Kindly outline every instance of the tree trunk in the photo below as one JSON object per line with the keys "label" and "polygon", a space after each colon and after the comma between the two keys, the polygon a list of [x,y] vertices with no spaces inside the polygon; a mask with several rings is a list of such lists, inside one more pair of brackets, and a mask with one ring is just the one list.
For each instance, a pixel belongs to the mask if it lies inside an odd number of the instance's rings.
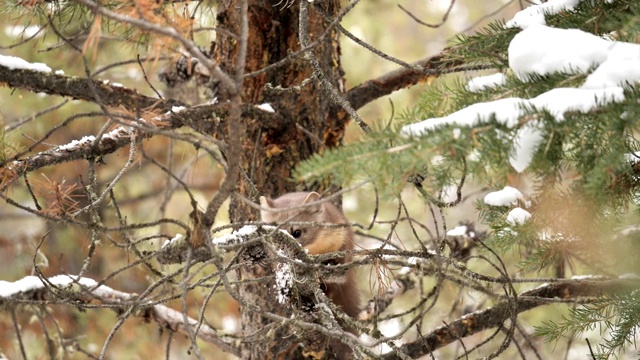
{"label": "tree trunk", "polygon": [[[242,93],[244,103],[256,104],[269,103],[279,116],[276,124],[267,124],[260,118],[243,119],[246,124],[246,133],[241,138],[243,151],[239,162],[244,173],[237,186],[238,193],[254,201],[261,195],[275,196],[295,190],[297,186],[291,179],[292,171],[296,164],[323,149],[340,145],[346,124],[346,116],[338,116],[339,110],[322,91],[316,81],[307,81],[305,86],[299,86],[314,74],[304,53],[291,58],[283,65],[255,76],[246,77]],[[299,32],[299,7],[297,3],[289,7],[264,0],[249,0],[248,8],[249,20],[248,52],[246,62],[246,74],[262,69],[285,58],[291,53],[300,49]],[[263,317],[260,313],[250,310],[248,304],[252,304],[266,311],[278,314],[283,314],[282,305],[278,304],[272,291],[272,286],[257,282],[252,285],[245,285],[239,290],[245,304],[241,304],[242,309],[243,334],[250,339],[252,335],[262,339],[269,334],[272,340],[268,348],[263,347],[264,341],[243,343],[242,358],[254,359],[273,356],[295,345],[295,338],[280,326],[278,331],[262,332],[271,321]],[[240,17],[237,0],[231,0],[226,7],[219,9],[217,18],[220,31],[216,45],[215,58],[222,68],[230,72],[235,68],[238,43],[225,33],[240,34]],[[319,62],[324,78],[328,80],[339,90],[343,91],[338,37],[335,30],[330,30],[312,50]],[[307,22],[311,41],[316,41],[326,32],[327,24],[317,7],[330,17],[334,17],[340,10],[340,3],[336,0],[328,0],[312,4]],[[259,218],[259,212],[235,198],[231,198],[230,220],[238,224]],[[267,84],[284,88],[300,87],[292,91],[276,91],[267,89]],[[250,270],[242,270],[239,276],[246,280],[257,276]],[[317,184],[314,190],[320,190],[323,184]]]}

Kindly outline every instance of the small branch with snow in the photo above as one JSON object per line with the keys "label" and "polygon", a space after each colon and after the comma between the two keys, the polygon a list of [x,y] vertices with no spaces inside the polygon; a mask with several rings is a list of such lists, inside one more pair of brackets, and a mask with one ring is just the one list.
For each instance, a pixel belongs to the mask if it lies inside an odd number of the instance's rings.
{"label": "small branch with snow", "polygon": [[164,305],[155,304],[139,299],[137,295],[119,291],[104,285],[100,285],[94,280],[89,278],[70,275],[59,275],[46,279],[42,279],[36,276],[29,276],[14,282],[0,281],[0,308],[10,304],[14,306],[25,300],[35,301],[56,302],[57,296],[53,294],[63,290],[66,296],[65,303],[70,299],[75,300],[74,304],[79,305],[91,303],[94,308],[96,300],[112,309],[124,310],[132,306],[137,308],[134,315],[146,321],[152,320],[158,323],[162,328],[188,335],[188,327],[193,333],[197,327],[197,337],[201,340],[215,345],[232,354],[240,355],[235,347],[221,337],[217,330],[205,324],[200,323],[195,319],[187,318],[189,323],[185,323],[183,314]]}
{"label": "small branch with snow", "polygon": [[145,133],[141,133],[138,129],[128,130],[124,127],[119,127],[102,136],[99,141],[95,144],[95,137],[90,135],[86,136],[79,140],[74,140],[67,144],[62,145],[52,149],[38,153],[25,159],[11,161],[5,166],[12,171],[14,179],[29,172],[43,167],[81,159],[96,158],[115,152],[118,149],[128,145],[133,145],[132,140],[139,140],[146,137],[150,137],[152,134]]}
{"label": "small branch with snow", "polygon": [[518,201],[524,198],[523,194],[518,190],[514,188],[509,186],[505,186],[502,190],[489,193],[484,197],[484,201],[487,205],[494,206],[507,206],[516,205]]}

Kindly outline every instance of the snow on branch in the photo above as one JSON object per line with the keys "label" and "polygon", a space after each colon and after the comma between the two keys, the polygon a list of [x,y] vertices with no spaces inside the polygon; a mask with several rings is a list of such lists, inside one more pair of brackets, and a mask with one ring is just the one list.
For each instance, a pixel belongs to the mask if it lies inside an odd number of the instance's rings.
{"label": "snow on branch", "polygon": [[[93,138],[89,135],[83,138],[61,146],[20,159],[9,162],[7,166],[13,173],[15,178],[19,177],[26,173],[48,166],[88,158],[95,158],[111,154],[117,150],[131,144],[131,133],[125,126],[120,126],[101,137],[97,143],[92,142]],[[137,141],[153,137],[157,133],[186,126],[204,134],[216,134],[223,127],[229,112],[229,103],[220,104],[206,104],[187,108],[175,107],[179,112],[171,112],[169,107],[166,113],[154,117],[150,123],[159,125],[154,127],[134,126],[133,134]],[[254,119],[260,117],[266,120],[267,127],[278,129],[286,125],[279,115],[262,111],[251,105],[243,106],[242,119]],[[0,82],[2,82],[2,69],[0,65]]]}
{"label": "snow on branch", "polygon": [[[274,244],[276,249],[280,249],[285,248],[289,249],[297,247],[296,256],[303,259],[310,259],[302,250],[299,244],[285,231],[272,226],[266,226],[246,225],[241,228],[231,233],[212,238],[210,246],[202,246],[193,250],[192,261],[206,261],[212,258],[211,250],[214,248],[220,251],[233,251],[247,248],[248,255],[251,261],[259,263],[267,256],[266,252],[263,248],[257,249],[254,245],[258,245],[266,243]],[[163,264],[169,264],[186,262],[187,250],[190,246],[187,240],[182,234],[178,234],[172,239],[165,242],[158,254],[158,261]]]}
{"label": "snow on branch", "polygon": [[[93,158],[113,153],[118,149],[131,144],[133,136],[137,142],[141,137],[138,136],[140,132],[137,128],[130,129],[120,126],[105,134],[96,142],[96,138],[91,135],[82,138],[46,151],[40,152],[25,159],[15,160],[6,165],[8,170],[12,171],[14,179],[28,172],[47,166],[82,159]],[[149,137],[151,134],[142,133],[143,137]]]}
{"label": "snow on branch", "polygon": [[151,320],[156,322],[162,327],[188,336],[193,333],[201,340],[215,345],[227,352],[238,355],[236,349],[220,337],[215,329],[192,318],[186,317],[188,323],[186,325],[182,313],[160,304],[153,304],[148,301],[139,299],[138,295],[119,291],[105,285],[101,285],[93,279],[71,275],[59,275],[44,279],[36,276],[28,276],[14,282],[0,281],[0,307],[10,304],[19,304],[21,300],[57,301],[59,295],[53,295],[63,290],[66,300],[73,299],[80,302],[93,304],[97,301],[103,304],[109,304],[109,308],[116,308],[124,310],[132,306],[137,308],[134,315],[147,321]]}
{"label": "snow on branch", "polygon": [[494,206],[505,206],[516,205],[519,200],[523,200],[524,198],[523,194],[517,189],[509,186],[505,186],[502,190],[491,192],[487,194],[484,198],[484,202],[489,205]]}
{"label": "snow on branch", "polygon": [[[535,153],[544,139],[544,125],[535,118],[522,124],[521,118],[535,111],[547,111],[559,123],[565,120],[565,113],[570,112],[588,113],[600,107],[613,103],[619,103],[625,101],[624,86],[633,85],[640,81],[640,61],[637,56],[640,51],[640,45],[617,41],[611,41],[577,29],[559,29],[537,24],[533,26],[529,26],[514,37],[509,46],[509,66],[515,75],[522,81],[528,81],[535,75],[547,75],[558,72],[584,73],[597,66],[580,88],[554,88],[531,99],[517,98],[505,98],[493,101],[476,103],[443,117],[426,119],[420,122],[404,126],[400,133],[405,136],[421,136],[446,126],[475,127],[494,121],[509,128],[516,129],[513,141],[513,147],[509,155],[509,163],[518,172],[526,171]],[[480,89],[471,83],[468,90],[476,91]]]}
{"label": "snow on branch", "polygon": [[12,88],[22,89],[39,93],[69,97],[74,99],[95,102],[98,97],[103,105],[116,107],[121,106],[133,112],[142,109],[157,109],[161,111],[168,111],[173,106],[185,105],[176,100],[166,99],[160,99],[143,95],[134,90],[98,79],[90,79],[79,77],[67,76],[58,71],[51,73],[44,73],[35,69],[31,66],[17,67],[13,64],[0,61],[0,82]]}
{"label": "snow on branch", "polygon": [[512,20],[508,21],[505,25],[506,28],[514,28],[519,27],[524,29],[537,24],[542,25],[546,25],[545,15],[550,15],[557,14],[563,11],[572,10],[581,0],[551,0],[544,3],[527,7],[526,9],[522,10],[515,14]]}
{"label": "snow on branch", "polygon": [[23,59],[18,57],[4,55],[0,55],[0,65],[6,67],[10,69],[19,69],[30,70],[40,72],[49,73],[53,70],[44,63],[30,63]]}

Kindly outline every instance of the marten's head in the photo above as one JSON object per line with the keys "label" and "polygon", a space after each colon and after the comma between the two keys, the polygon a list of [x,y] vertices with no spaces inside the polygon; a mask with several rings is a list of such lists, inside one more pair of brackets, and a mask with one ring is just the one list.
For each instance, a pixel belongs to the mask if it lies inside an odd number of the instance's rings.
{"label": "marten's head", "polygon": [[327,213],[325,204],[317,201],[320,200],[320,195],[315,192],[296,192],[289,193],[275,199],[270,199],[263,196],[260,199],[262,221],[266,222],[282,224],[282,229],[287,231],[300,242],[303,247],[312,243],[318,238],[318,234],[323,228],[318,226],[300,225],[294,225],[289,223],[300,222],[331,223],[334,222]]}

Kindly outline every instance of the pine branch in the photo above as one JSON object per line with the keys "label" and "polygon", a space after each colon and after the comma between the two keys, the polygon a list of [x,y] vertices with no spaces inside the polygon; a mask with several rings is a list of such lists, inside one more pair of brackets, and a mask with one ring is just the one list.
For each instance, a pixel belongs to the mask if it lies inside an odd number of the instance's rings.
{"label": "pine branch", "polygon": [[169,111],[173,106],[185,106],[181,102],[170,99],[163,100],[142,95],[133,90],[121,86],[117,86],[105,81],[45,73],[26,69],[13,69],[0,65],[0,83],[13,88],[28,90],[33,92],[68,97],[78,100],[95,102],[94,88],[102,104],[112,107],[121,106],[129,111],[144,110],[155,110],[161,112]]}
{"label": "pine branch", "polygon": [[[413,68],[402,67],[398,69],[385,74],[377,78],[369,80],[347,91],[346,95],[346,99],[356,110],[369,103],[383,96],[390,94],[395,91],[415,85],[421,82],[429,81],[442,74],[454,71],[455,68],[463,64],[462,59],[460,61],[448,63],[446,68],[442,67],[444,58],[448,50],[444,50],[443,52],[437,55],[426,58],[412,64]],[[423,70],[415,70],[416,66]]]}
{"label": "pine branch", "polygon": [[[10,160],[0,163],[0,167],[5,167],[11,170],[13,178],[17,178],[27,173],[40,168],[81,159],[98,158],[113,153],[119,149],[130,145],[130,136],[135,135],[138,141],[152,137],[160,133],[170,136],[166,131],[186,126],[191,128],[202,134],[211,135],[222,134],[222,130],[226,126],[231,106],[228,102],[219,104],[206,104],[187,108],[178,112],[168,112],[153,119],[158,127],[144,126],[137,126],[131,132],[123,126],[118,127],[111,131],[109,136],[102,136],[95,145],[92,141],[79,143],[75,147],[63,146],[38,153],[23,159]],[[242,104],[241,109],[241,119],[248,122],[260,119],[262,126],[266,129],[282,129],[289,125],[279,114],[262,111],[250,104]],[[118,96],[108,98],[108,100],[117,100]],[[144,96],[139,95],[142,102],[146,101]],[[116,87],[116,90],[125,89]]]}
{"label": "pine branch", "polygon": [[[632,291],[639,288],[638,281],[606,278],[590,278],[592,279],[565,280],[543,286],[527,291],[508,301],[501,302],[490,308],[469,314],[437,329],[415,341],[401,346],[399,350],[414,358],[430,354],[440,348],[466,337],[488,329],[502,326],[512,316],[512,312],[520,313],[537,307],[561,301],[572,302],[586,298],[597,298],[602,296]],[[381,357],[386,360],[399,359],[398,354],[391,353]]]}
{"label": "pine branch", "polygon": [[13,307],[22,303],[42,302],[49,304],[58,302],[60,298],[60,291],[65,292],[63,302],[67,303],[71,300],[80,307],[87,304],[91,307],[101,306],[119,311],[125,311],[132,307],[136,307],[133,315],[145,321],[153,321],[163,328],[176,332],[188,335],[190,327],[192,333],[197,330],[198,339],[217,346],[224,351],[232,354],[239,355],[237,349],[222,339],[215,329],[192,318],[188,317],[188,324],[185,325],[183,313],[160,304],[153,304],[149,301],[141,300],[138,295],[116,290],[104,285],[100,285],[92,279],[88,278],[64,275],[60,275],[46,279],[42,279],[35,276],[29,276],[12,283],[0,280],[0,308]]}

